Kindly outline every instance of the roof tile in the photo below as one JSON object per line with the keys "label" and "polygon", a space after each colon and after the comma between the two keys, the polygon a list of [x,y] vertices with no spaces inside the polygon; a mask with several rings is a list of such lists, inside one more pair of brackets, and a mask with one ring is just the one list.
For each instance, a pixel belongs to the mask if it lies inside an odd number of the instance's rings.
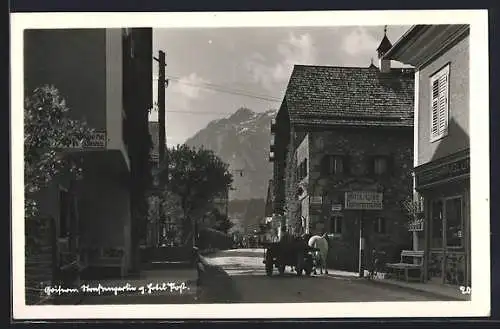
{"label": "roof tile", "polygon": [[372,66],[365,68],[353,67],[311,66],[295,65],[284,97],[289,111],[291,123],[308,124],[318,120],[322,123],[353,125],[371,125],[413,126],[414,77],[413,70],[392,69],[389,73],[381,73],[376,67]]}

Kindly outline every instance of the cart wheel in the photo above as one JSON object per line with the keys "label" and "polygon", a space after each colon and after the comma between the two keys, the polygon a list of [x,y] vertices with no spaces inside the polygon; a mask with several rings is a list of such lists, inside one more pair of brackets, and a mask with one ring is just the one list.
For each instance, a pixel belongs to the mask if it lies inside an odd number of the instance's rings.
{"label": "cart wheel", "polygon": [[278,267],[279,274],[282,275],[284,274],[285,270],[285,265],[281,265],[281,263]]}
{"label": "cart wheel", "polygon": [[307,276],[311,276],[311,274],[313,270],[312,271],[312,266],[306,266],[305,270],[304,268],[305,273]]}
{"label": "cart wheel", "polygon": [[272,276],[273,270],[273,261],[272,257],[266,257],[265,264],[266,275],[268,276]]}
{"label": "cart wheel", "polygon": [[310,260],[309,256],[306,260],[304,270],[306,275],[309,276],[310,276],[313,271],[313,263],[311,258]]}
{"label": "cart wheel", "polygon": [[268,276],[272,276],[273,270],[273,265],[271,260],[271,262],[267,261],[266,260],[265,268],[267,277]]}
{"label": "cart wheel", "polygon": [[302,276],[302,272],[304,268],[304,258],[302,254],[299,254],[297,260],[296,268],[296,272],[297,276]]}

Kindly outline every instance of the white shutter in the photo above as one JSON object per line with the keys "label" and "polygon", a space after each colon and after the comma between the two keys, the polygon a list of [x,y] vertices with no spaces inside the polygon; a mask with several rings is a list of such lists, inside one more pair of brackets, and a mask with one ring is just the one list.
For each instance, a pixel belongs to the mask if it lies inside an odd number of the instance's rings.
{"label": "white shutter", "polygon": [[431,78],[431,142],[447,135],[448,131],[449,99],[449,67],[448,65]]}

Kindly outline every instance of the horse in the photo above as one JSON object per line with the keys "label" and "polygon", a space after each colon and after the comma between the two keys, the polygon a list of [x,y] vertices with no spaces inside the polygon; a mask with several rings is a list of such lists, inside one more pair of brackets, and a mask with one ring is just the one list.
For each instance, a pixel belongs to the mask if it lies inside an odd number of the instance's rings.
{"label": "horse", "polygon": [[319,251],[316,251],[314,254],[316,265],[314,269],[314,274],[316,274],[316,267],[319,267],[320,274],[323,274],[323,268],[326,275],[328,273],[327,266],[326,261],[327,263],[328,248],[329,248],[327,239],[326,238],[326,234],[321,235],[323,236],[315,235],[309,239],[308,244],[310,247],[319,249]]}

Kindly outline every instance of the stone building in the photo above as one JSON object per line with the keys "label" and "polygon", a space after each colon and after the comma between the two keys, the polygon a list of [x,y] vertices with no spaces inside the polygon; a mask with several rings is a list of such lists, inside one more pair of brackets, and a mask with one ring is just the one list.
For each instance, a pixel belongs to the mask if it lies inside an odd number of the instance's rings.
{"label": "stone building", "polygon": [[360,249],[385,251],[389,260],[397,258],[401,249],[411,247],[411,236],[407,228],[408,221],[400,203],[412,194],[413,134],[413,108],[414,74],[412,69],[391,68],[391,62],[381,57],[392,45],[385,35],[378,49],[380,62],[378,67],[372,63],[369,67],[336,67],[295,65],[284,98],[271,130],[273,137],[270,160],[274,162],[274,214],[284,216],[287,230],[297,234],[329,234],[329,267],[351,271],[359,271],[361,259],[364,264],[370,261],[370,253],[360,256]]}
{"label": "stone building", "polygon": [[426,269],[424,278],[447,284],[470,286],[471,282],[470,213],[470,186],[469,149],[470,145],[469,120],[469,25],[444,25],[413,26],[394,46],[384,57],[415,66],[415,146],[414,150],[415,168],[415,189],[423,200],[424,230],[419,233],[419,248],[425,251],[424,265]]}

